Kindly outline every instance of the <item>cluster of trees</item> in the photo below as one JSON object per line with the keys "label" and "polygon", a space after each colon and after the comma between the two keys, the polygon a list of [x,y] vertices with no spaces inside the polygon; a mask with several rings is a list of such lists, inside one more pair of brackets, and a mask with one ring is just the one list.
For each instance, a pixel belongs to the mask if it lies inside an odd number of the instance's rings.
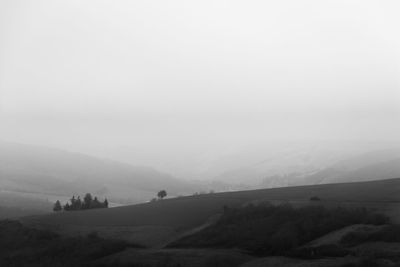
{"label": "cluster of trees", "polygon": [[69,202],[62,206],[59,200],[56,201],[53,208],[53,211],[57,212],[62,210],[67,211],[80,210],[91,209],[104,208],[108,208],[108,201],[106,198],[103,202],[98,200],[98,199],[95,195],[94,199],[91,194],[87,193],[84,197],[82,201],[79,195],[76,199],[74,195]]}

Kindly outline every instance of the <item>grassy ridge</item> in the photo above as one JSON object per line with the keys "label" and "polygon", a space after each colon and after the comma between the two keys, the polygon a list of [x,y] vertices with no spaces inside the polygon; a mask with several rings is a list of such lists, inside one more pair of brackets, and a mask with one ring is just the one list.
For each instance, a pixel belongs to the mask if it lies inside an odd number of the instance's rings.
{"label": "grassy ridge", "polygon": [[223,206],[235,207],[251,201],[269,201],[273,200],[288,201],[303,201],[307,202],[311,196],[317,196],[321,198],[323,203],[336,202],[343,202],[362,203],[366,205],[373,202],[385,207],[387,203],[393,203],[400,202],[400,179],[390,179],[386,180],[367,182],[335,184],[292,187],[244,191],[219,193],[178,198],[136,205],[99,210],[80,211],[31,217],[23,219],[23,221],[47,224],[64,225],[62,224],[89,226],[136,226],[153,225],[168,226],[178,229],[187,229],[202,224],[211,216],[222,211]]}
{"label": "grassy ridge", "polygon": [[388,218],[384,215],[372,213],[366,209],[360,208],[355,209],[337,208],[329,209],[322,206],[309,206],[296,209],[289,205],[282,205],[276,206],[264,204],[262,205],[248,205],[244,207],[231,209],[227,208],[223,215],[217,223],[199,232],[170,244],[171,247],[184,248],[191,247],[214,248],[238,248],[246,250],[250,252],[263,255],[285,255],[288,251],[329,233],[347,226],[357,224],[370,224],[381,225],[388,222]]}

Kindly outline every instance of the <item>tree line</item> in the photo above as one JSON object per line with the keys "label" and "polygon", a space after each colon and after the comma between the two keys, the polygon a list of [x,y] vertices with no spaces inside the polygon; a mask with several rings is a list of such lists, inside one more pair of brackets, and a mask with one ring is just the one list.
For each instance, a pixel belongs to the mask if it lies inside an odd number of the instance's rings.
{"label": "tree line", "polygon": [[58,199],[55,203],[53,207],[53,211],[57,212],[62,210],[67,211],[82,210],[91,209],[104,208],[108,208],[109,203],[106,197],[104,201],[100,201],[95,195],[94,199],[93,197],[90,193],[86,193],[82,201],[79,195],[76,199],[74,195],[65,205],[61,205],[61,203]]}

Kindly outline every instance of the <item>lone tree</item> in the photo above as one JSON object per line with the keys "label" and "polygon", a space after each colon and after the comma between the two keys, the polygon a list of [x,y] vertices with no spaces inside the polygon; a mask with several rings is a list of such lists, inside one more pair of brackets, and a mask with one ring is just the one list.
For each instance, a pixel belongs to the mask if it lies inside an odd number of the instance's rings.
{"label": "lone tree", "polygon": [[160,190],[162,191],[159,191],[157,195],[159,199],[162,199],[167,196],[167,192],[164,190]]}
{"label": "lone tree", "polygon": [[57,200],[54,205],[53,207],[53,211],[56,212],[58,212],[62,210],[62,208],[61,204],[59,200]]}

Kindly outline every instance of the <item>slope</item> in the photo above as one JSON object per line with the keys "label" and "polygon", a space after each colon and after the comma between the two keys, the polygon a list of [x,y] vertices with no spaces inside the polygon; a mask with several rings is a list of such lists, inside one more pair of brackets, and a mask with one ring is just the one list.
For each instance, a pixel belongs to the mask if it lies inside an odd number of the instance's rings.
{"label": "slope", "polygon": [[24,218],[24,222],[32,224],[55,225],[61,226],[66,225],[73,225],[87,227],[121,227],[125,226],[134,227],[152,226],[169,227],[177,231],[186,230],[203,224],[207,219],[216,214],[222,212],[224,206],[235,206],[254,201],[263,201],[301,203],[309,203],[309,197],[317,195],[322,199],[321,203],[325,203],[329,205],[346,204],[371,207],[390,214],[395,206],[397,210],[400,199],[400,179],[394,179],[366,182],[317,185],[257,190],[219,193],[177,198],[149,203],[105,209],[58,213]]}
{"label": "slope", "polygon": [[376,151],[367,153],[338,162],[330,167],[305,177],[298,182],[305,184],[334,183],[343,182],[355,182],[375,180],[379,177],[379,179],[387,179],[400,177],[400,150],[383,150],[381,151]]}
{"label": "slope", "polygon": [[74,194],[82,194],[86,192],[91,192],[96,194],[113,198],[118,201],[133,202],[140,202],[150,199],[159,189],[165,189],[173,195],[186,193],[195,191],[191,184],[176,179],[167,174],[159,172],[149,167],[133,166],[105,159],[100,159],[82,154],[69,152],[57,149],[12,143],[0,142],[0,189],[9,191],[38,193],[51,195],[70,196]]}

